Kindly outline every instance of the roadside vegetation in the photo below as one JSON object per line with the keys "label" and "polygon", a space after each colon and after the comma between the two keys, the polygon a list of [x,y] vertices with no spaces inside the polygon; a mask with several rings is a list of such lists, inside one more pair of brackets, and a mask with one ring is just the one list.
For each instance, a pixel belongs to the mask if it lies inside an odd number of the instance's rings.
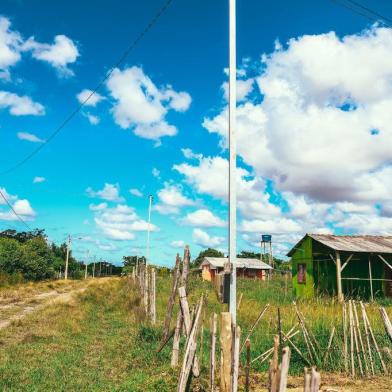
{"label": "roadside vegetation", "polygon": [[[67,248],[66,242],[59,245],[49,242],[44,231],[37,229],[29,232],[18,232],[14,230],[7,230],[0,233],[0,287],[9,286],[28,281],[37,281],[54,279],[59,277],[64,270]],[[85,273],[85,264],[75,259],[70,251],[68,267],[69,277],[75,279],[83,278]],[[122,269],[107,262],[103,262],[104,270],[109,270],[114,274],[119,274]],[[88,268],[90,275],[92,272],[92,263]]]}
{"label": "roadside vegetation", "polygon": [[[151,325],[145,316],[138,289],[129,277],[91,280],[85,291],[62,303],[54,303],[0,331],[0,390],[9,391],[75,390],[92,391],[172,391],[176,389],[178,369],[170,369],[171,343],[167,345],[161,352],[157,353],[161,338],[162,326],[172,281],[167,277],[158,277],[157,282],[157,308],[158,322],[156,326]],[[278,333],[277,308],[281,309],[282,329],[285,333],[298,322],[292,304],[291,284],[282,277],[270,281],[238,280],[238,294],[243,296],[238,314],[243,339],[264,306],[269,303],[269,308],[251,337],[251,351],[252,359],[271,347],[273,336]],[[392,387],[390,379],[382,375],[378,365],[378,376],[367,382],[353,381],[343,375],[344,367],[342,359],[341,330],[341,305],[332,298],[326,298],[298,301],[298,307],[303,313],[310,329],[316,337],[321,347],[326,347],[332,326],[336,326],[337,332],[329,358],[321,367],[323,377],[353,386],[344,390],[387,390]],[[200,277],[193,273],[188,283],[189,301],[192,307],[204,293],[206,303],[203,319],[203,344],[198,350],[202,371],[198,388],[206,390],[209,358],[209,321],[213,312],[219,313],[226,310],[226,306],[219,303],[210,283],[201,281]],[[388,369],[392,372],[392,360],[387,354],[388,342],[376,304],[365,305],[377,340],[382,350]],[[266,379],[267,363],[252,363],[252,390],[260,390]],[[301,357],[292,350],[291,385],[302,378],[304,363]],[[305,353],[306,349],[301,333],[292,338],[298,348]],[[386,308],[390,316],[392,308],[389,304]],[[245,360],[243,351],[240,362]],[[370,383],[373,389],[365,389]]]}

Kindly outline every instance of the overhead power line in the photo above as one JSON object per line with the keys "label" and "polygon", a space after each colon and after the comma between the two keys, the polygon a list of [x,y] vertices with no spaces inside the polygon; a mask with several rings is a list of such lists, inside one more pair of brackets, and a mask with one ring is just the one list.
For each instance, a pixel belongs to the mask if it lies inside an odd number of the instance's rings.
{"label": "overhead power line", "polygon": [[30,160],[55,138],[64,128],[80,111],[95,93],[96,94],[104,84],[110,77],[116,68],[123,63],[130,53],[139,43],[165,12],[172,2],[174,0],[166,0],[159,10],[142,31],[138,35],[136,38],[123,53],[119,59],[110,69],[106,75],[96,86],[83,102],[80,103],[49,136],[46,140],[25,157],[14,165],[3,171],[0,174],[1,175],[9,174]]}
{"label": "overhead power line", "polygon": [[20,214],[18,214],[12,205],[7,198],[4,193],[0,187],[0,195],[1,197],[5,202],[8,206],[12,212],[18,219],[18,220],[26,226],[28,230],[32,230],[31,228],[23,218]]}
{"label": "overhead power line", "polygon": [[374,22],[381,22],[388,27],[392,27],[392,19],[383,15],[376,11],[375,11],[368,7],[363,5],[356,1],[352,0],[330,0],[333,2],[349,10],[370,20]]}

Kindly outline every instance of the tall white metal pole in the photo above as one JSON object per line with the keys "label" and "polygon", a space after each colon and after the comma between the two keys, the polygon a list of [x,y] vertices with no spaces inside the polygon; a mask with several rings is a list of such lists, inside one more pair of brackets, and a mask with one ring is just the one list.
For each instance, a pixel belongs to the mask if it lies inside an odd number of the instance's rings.
{"label": "tall white metal pole", "polygon": [[152,202],[153,198],[152,195],[149,195],[149,201],[148,220],[147,241],[146,258],[146,267],[147,267],[150,257],[150,239],[151,221],[151,214]]}
{"label": "tall white metal pole", "polygon": [[229,259],[232,269],[231,271],[229,308],[232,318],[232,322],[236,324],[236,248],[236,137],[235,133],[236,125],[236,0],[229,0]]}

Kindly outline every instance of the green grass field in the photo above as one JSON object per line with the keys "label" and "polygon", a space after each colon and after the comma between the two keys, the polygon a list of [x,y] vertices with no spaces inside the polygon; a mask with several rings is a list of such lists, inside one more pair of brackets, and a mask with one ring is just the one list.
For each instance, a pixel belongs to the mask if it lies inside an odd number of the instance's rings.
{"label": "green grass field", "polygon": [[[137,289],[128,278],[112,278],[105,281],[98,279],[83,292],[70,301],[50,305],[0,331],[0,391],[175,391],[178,371],[170,369],[171,343],[160,354],[155,353],[160,341],[163,320],[171,284],[170,278],[157,278],[157,308],[158,324],[153,328],[145,317]],[[252,359],[272,346],[272,338],[277,332],[277,306],[281,311],[283,331],[288,331],[297,321],[293,307],[290,284],[285,290],[285,280],[267,281],[255,281],[238,279],[238,292],[243,294],[238,320],[244,337],[264,305],[269,302],[270,308],[251,337]],[[310,329],[316,336],[322,350],[326,347],[332,326],[336,326],[337,334],[330,357],[321,367],[321,373],[342,372],[344,368],[341,339],[341,306],[330,297],[298,302],[299,309],[303,312]],[[219,313],[226,310],[225,305],[219,304],[211,285],[197,277],[191,277],[188,288],[190,304],[195,304],[203,292],[205,299],[203,346],[198,351],[202,368],[202,373],[197,387],[206,390],[209,358],[209,320],[213,312]],[[366,307],[380,347],[391,347],[383,328],[376,303]],[[305,364],[299,355],[293,351],[291,362],[291,373],[300,375]],[[256,382],[267,369],[267,362],[261,365],[256,361],[251,370],[255,385],[262,386],[262,382]],[[301,351],[306,354],[306,347],[300,333],[293,340]],[[387,354],[382,351],[390,371],[392,363]],[[391,306],[387,306],[387,311],[391,317]]]}

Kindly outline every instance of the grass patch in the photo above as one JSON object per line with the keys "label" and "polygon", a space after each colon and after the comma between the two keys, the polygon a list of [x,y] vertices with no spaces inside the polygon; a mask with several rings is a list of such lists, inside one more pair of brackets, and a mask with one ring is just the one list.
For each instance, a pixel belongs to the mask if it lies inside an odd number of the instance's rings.
{"label": "grass patch", "polygon": [[[55,390],[78,391],[172,391],[176,389],[178,370],[170,370],[171,343],[159,353],[155,353],[160,343],[163,321],[171,285],[170,279],[159,277],[157,281],[157,310],[158,322],[156,326],[151,326],[145,316],[143,304],[136,288],[127,278],[96,279],[90,282],[86,290],[71,301],[56,303],[15,323],[7,329],[0,331],[0,391],[51,391]],[[297,322],[292,303],[292,288],[282,279],[271,281],[259,281],[238,279],[238,294],[243,293],[242,303],[238,313],[238,321],[242,329],[243,339],[265,304],[269,302],[270,308],[251,337],[253,358],[271,347],[273,337],[277,332],[277,307],[281,310],[283,331],[287,331]],[[331,298],[316,298],[312,300],[299,301],[298,305],[305,317],[311,330],[316,336],[321,347],[326,347],[332,326],[337,327],[337,339],[330,357],[322,367],[322,372],[341,372],[343,368],[341,345],[341,305]],[[197,349],[202,372],[198,387],[202,390],[206,389],[209,358],[209,321],[213,312],[227,311],[227,306],[219,303],[210,283],[201,281],[199,277],[192,276],[189,282],[189,301],[191,307],[196,304],[201,294],[205,294],[206,304],[203,313],[203,345]],[[383,328],[377,304],[367,305],[367,311],[381,348],[390,346]],[[302,374],[304,363],[296,353],[292,351],[291,374]],[[267,364],[261,365],[255,362],[251,372],[259,385],[265,383],[265,377],[257,376],[267,370]],[[300,333],[293,339],[301,351],[307,350]],[[175,305],[172,323],[174,324],[179,305]],[[183,338],[180,346],[182,351],[185,343]],[[391,359],[385,358],[391,369]],[[386,309],[391,316],[391,306]],[[244,364],[244,352],[240,358]]]}

